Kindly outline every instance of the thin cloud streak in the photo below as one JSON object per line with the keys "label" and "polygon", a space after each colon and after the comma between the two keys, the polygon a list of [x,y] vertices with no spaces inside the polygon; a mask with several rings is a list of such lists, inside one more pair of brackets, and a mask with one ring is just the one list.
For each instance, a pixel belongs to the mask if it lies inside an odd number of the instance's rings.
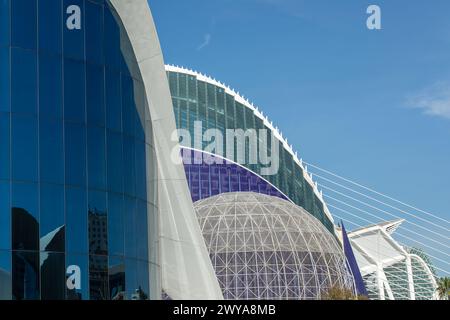
{"label": "thin cloud streak", "polygon": [[409,98],[408,105],[409,107],[422,110],[424,114],[432,116],[440,117],[445,118],[450,120],[450,83],[439,82],[432,86],[424,90],[420,93],[414,96]]}
{"label": "thin cloud streak", "polygon": [[212,37],[210,33],[206,33],[208,34],[205,34],[203,43],[202,43],[197,47],[197,51],[200,51],[206,47],[209,46],[209,45],[211,41]]}

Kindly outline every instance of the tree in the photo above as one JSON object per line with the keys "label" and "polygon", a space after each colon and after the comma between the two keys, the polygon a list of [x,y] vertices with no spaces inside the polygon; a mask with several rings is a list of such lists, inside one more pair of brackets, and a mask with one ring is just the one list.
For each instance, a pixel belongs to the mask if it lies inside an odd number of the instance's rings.
{"label": "tree", "polygon": [[330,287],[321,297],[322,300],[368,300],[368,298],[364,296],[358,296],[354,294],[352,290],[345,288],[337,286]]}
{"label": "tree", "polygon": [[437,285],[437,292],[440,299],[445,300],[449,300],[450,294],[450,278],[448,277],[443,277],[439,279]]}

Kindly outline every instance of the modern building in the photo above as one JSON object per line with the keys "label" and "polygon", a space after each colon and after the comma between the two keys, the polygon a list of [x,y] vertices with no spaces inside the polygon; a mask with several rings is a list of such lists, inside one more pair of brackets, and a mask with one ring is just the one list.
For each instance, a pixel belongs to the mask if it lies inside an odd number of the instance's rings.
{"label": "modern building", "polygon": [[[257,161],[251,162],[249,143],[241,140],[230,141],[225,134],[223,144],[235,151],[231,157],[224,147],[221,155],[215,150],[210,151],[214,157],[223,158],[224,163],[220,164],[190,161],[197,158],[204,159],[208,154],[204,151],[209,143],[182,140],[181,144],[185,151],[184,155],[186,174],[192,195],[193,201],[195,201],[226,192],[249,191],[271,195],[290,200],[297,205],[302,207],[319,220],[330,232],[334,233],[334,220],[324,201],[322,196],[307,169],[282,134],[262,112],[238,93],[227,86],[209,77],[194,71],[174,66],[166,66],[177,124],[177,128],[187,130],[193,138],[200,132],[200,136],[204,135],[208,129],[217,129],[225,133],[228,130],[255,131],[259,154],[263,147],[271,161],[278,161],[276,173],[266,174],[268,165],[260,156]],[[202,123],[202,128],[198,129],[195,123]],[[255,137],[247,137],[247,142]]]}
{"label": "modern building", "polygon": [[345,255],[336,238],[314,217],[302,208],[289,201],[259,193],[249,192],[236,192],[234,193],[224,193],[196,202],[195,206],[202,231],[225,299],[238,300],[304,300],[309,299],[318,300],[333,287],[345,288],[355,293],[355,286],[352,274],[347,267]]}
{"label": "modern building", "polygon": [[[338,286],[349,289],[358,294],[357,289],[365,286],[361,281],[355,284],[350,265],[347,261],[332,217],[320,192],[306,168],[281,133],[261,111],[229,87],[211,78],[194,71],[174,66],[166,66],[182,148],[183,160],[192,198],[198,213],[198,208],[220,207],[223,217],[216,209],[213,216],[204,217],[201,212],[199,219],[210,255],[226,299],[261,299],[265,298],[284,299],[317,299],[332,287]],[[269,219],[281,219],[287,229],[281,232],[295,234],[285,249],[295,260],[289,271],[282,269],[283,257],[277,237],[272,235],[281,230],[271,230]],[[257,255],[273,257],[269,264],[262,257],[260,263],[268,266],[273,270],[257,270],[243,258]],[[262,249],[246,242],[247,233],[255,238],[255,231],[259,240],[270,233],[272,242]],[[214,228],[209,225],[219,221],[233,220],[233,216],[227,216],[226,210],[235,210],[241,217],[239,231],[235,230],[238,221],[218,225]],[[307,236],[307,245],[301,233],[305,230],[299,227],[305,220],[314,227],[318,237]],[[251,221],[256,219],[246,208],[259,208],[258,219],[265,221],[261,235]],[[267,168],[274,164],[261,159],[262,153],[273,161],[277,161],[277,169],[267,173]],[[223,234],[235,238],[240,237],[236,244],[222,243]],[[251,161],[252,143],[257,145],[258,161]],[[314,261],[314,256],[333,256],[335,260]],[[325,237],[330,245],[325,246],[320,241]],[[267,281],[277,283],[275,289],[270,287]],[[241,264],[233,265],[235,259],[241,259]],[[244,132],[240,137],[235,133],[239,131]],[[210,141],[223,143],[222,147]],[[303,264],[309,271],[301,270]],[[249,224],[243,224],[242,220],[246,220]]]}
{"label": "modern building", "polygon": [[386,222],[375,225],[368,226],[354,231],[348,234],[354,252],[370,298],[380,300],[429,300],[436,299],[436,279],[429,259],[422,251],[403,247],[391,236],[401,224],[404,220],[396,220],[398,221]]}
{"label": "modern building", "polygon": [[170,151],[180,147],[168,139],[175,130],[175,123],[162,55],[147,0],[1,0],[0,5],[0,299],[158,299],[162,290],[174,298],[209,299],[222,297],[196,219],[182,165],[169,160]]}

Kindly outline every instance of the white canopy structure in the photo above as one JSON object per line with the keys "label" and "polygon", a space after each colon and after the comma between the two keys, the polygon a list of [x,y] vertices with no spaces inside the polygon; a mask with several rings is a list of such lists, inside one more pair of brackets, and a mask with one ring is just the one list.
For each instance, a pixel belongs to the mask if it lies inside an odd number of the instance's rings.
{"label": "white canopy structure", "polygon": [[427,300],[436,299],[436,282],[435,277],[429,265],[419,255],[412,253],[413,251],[398,244],[394,239],[392,235],[404,220],[397,220],[390,222],[385,222],[356,230],[352,232],[348,235],[352,245],[356,259],[371,299],[390,300]]}

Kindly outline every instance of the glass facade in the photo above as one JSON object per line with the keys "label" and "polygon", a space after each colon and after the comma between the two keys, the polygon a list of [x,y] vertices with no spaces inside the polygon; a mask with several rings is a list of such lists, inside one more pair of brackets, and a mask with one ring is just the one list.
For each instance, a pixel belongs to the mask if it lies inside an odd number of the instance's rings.
{"label": "glass facade", "polygon": [[221,159],[223,162],[219,164],[219,158],[215,156],[210,156],[216,163],[210,164],[205,163],[203,153],[195,150],[186,149],[182,149],[186,176],[191,193],[191,196],[194,202],[214,196],[222,193],[231,192],[254,192],[273,196],[288,200],[285,196],[272,185],[251,171],[237,164]]}
{"label": "glass facade", "polygon": [[[94,299],[144,299],[149,297],[149,262],[147,218],[155,213],[155,201],[147,197],[153,186],[147,186],[146,173],[152,161],[150,141],[146,133],[150,131],[142,81],[139,76],[131,72],[135,59],[122,53],[130,44],[118,18],[106,0],[0,0],[0,299]],[[67,286],[72,266],[79,267],[79,285]],[[79,27],[69,28],[70,22],[77,17],[79,7]]]}
{"label": "glass facade", "polygon": [[[187,73],[167,71],[173,102],[175,115],[178,128],[190,130],[189,131],[194,138],[195,121],[202,121],[203,131],[213,128],[220,129],[224,134],[224,143],[226,141],[225,129],[240,129],[244,130],[253,129],[257,130],[264,129],[271,131],[257,115],[248,107],[236,100],[235,96],[228,94],[224,88],[198,79],[198,77]],[[291,153],[280,146],[279,159],[279,170],[277,174],[265,176],[261,174],[262,164],[242,164],[246,167],[269,182],[296,204],[304,208],[325,225],[328,230],[334,232],[333,223],[325,213],[324,204],[314,192],[314,187],[304,178],[303,169],[295,162]],[[271,155],[271,136],[266,138],[268,155]],[[245,150],[245,158],[249,159],[249,147],[246,143]],[[229,160],[239,163],[238,158],[238,152],[234,152],[234,158]],[[233,141],[234,147],[237,151],[239,141]],[[263,138],[258,135],[258,141]],[[187,145],[183,145],[187,147],[194,147]],[[206,146],[204,142],[203,148]]]}
{"label": "glass facade", "polygon": [[303,209],[288,201],[276,197],[250,192],[238,192],[236,193],[224,193],[195,203],[195,207],[202,232],[225,299],[234,300],[317,300],[332,287],[347,288],[355,293],[354,279],[346,263],[346,259],[342,249],[332,234],[315,218]]}

